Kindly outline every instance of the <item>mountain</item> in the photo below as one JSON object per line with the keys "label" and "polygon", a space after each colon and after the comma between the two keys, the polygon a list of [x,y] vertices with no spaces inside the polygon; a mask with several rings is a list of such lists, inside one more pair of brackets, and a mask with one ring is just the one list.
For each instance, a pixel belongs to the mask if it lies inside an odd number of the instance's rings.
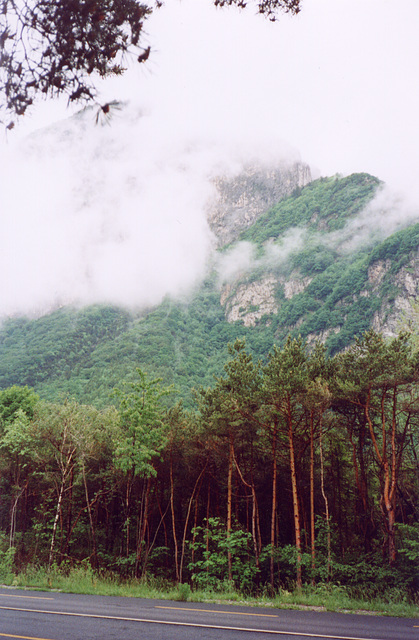
{"label": "mountain", "polygon": [[218,176],[213,181],[216,188],[216,197],[209,201],[207,209],[207,218],[210,226],[217,238],[220,247],[238,239],[242,231],[250,226],[265,212],[298,189],[308,184],[312,178],[309,166],[301,162],[284,162],[275,166],[263,166],[259,164],[249,164],[234,177]]}
{"label": "mountain", "polygon": [[282,344],[287,335],[300,335],[310,343],[320,338],[331,353],[345,349],[355,337],[371,327],[388,335],[395,335],[407,320],[418,295],[419,267],[419,213],[406,221],[387,197],[384,185],[375,177],[362,173],[344,177],[335,176],[312,181],[307,166],[297,164],[287,169],[247,167],[241,175],[215,180],[219,198],[208,204],[208,218],[218,245],[205,281],[184,299],[165,298],[156,308],[135,312],[109,305],[81,308],[61,308],[39,318],[15,317],[4,319],[0,328],[0,389],[14,384],[32,386],[46,399],[57,400],[67,396],[100,406],[108,403],[111,390],[133,374],[136,367],[141,367],[174,386],[188,407],[193,401],[193,387],[212,385],[214,375],[220,374],[227,355],[227,345],[238,337],[245,337],[249,347],[257,357],[264,358],[274,343]]}

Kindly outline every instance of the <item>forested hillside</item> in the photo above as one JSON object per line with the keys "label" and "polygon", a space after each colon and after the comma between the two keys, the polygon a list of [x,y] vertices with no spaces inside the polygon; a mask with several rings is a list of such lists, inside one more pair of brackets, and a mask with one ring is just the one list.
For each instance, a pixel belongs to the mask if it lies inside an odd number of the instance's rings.
{"label": "forested hillside", "polygon": [[[159,577],[213,590],[228,585],[247,593],[312,584],[335,584],[349,593],[415,601],[418,550],[418,465],[419,373],[417,305],[419,222],[394,226],[388,234],[376,225],[368,227],[369,205],[381,184],[366,173],[347,177],[322,179],[299,189],[253,223],[236,241],[219,252],[206,279],[186,300],[165,299],[157,308],[134,312],[110,306],[62,308],[39,318],[7,318],[1,324],[0,341],[0,574],[42,565],[50,570],[67,571],[81,563],[100,573],[124,578]],[[248,258],[229,272],[225,267],[245,251]],[[411,322],[413,334],[398,333]]]}
{"label": "forested hillside", "polygon": [[[347,178],[320,179],[296,191],[260,218],[242,234],[238,242],[222,249],[220,259],[249,241],[258,253],[253,261],[227,281],[216,267],[203,284],[186,299],[178,300],[167,298],[156,309],[136,312],[105,306],[76,309],[63,308],[39,318],[8,318],[0,326],[0,389],[14,384],[31,386],[45,399],[56,401],[68,397],[103,407],[107,405],[113,388],[140,366],[151,374],[161,376],[166,384],[174,384],[178,395],[192,407],[192,388],[212,384],[214,374],[220,375],[227,352],[227,344],[243,336],[255,357],[265,358],[274,344],[282,345],[288,335],[301,336],[311,344],[320,337],[331,355],[343,349],[370,327],[394,336],[403,327],[407,310],[418,295],[415,280],[418,274],[419,223],[408,225],[383,238],[380,227],[368,227],[368,217],[356,225],[357,216],[372,199],[380,185],[377,179],[366,174],[356,174]],[[361,234],[363,239],[357,243],[353,239]],[[292,239],[299,234],[299,245]]]}
{"label": "forested hillside", "polygon": [[125,578],[161,576],[178,583],[187,581],[192,587],[217,590],[228,585],[247,593],[319,583],[337,584],[349,594],[414,600],[418,537],[417,524],[417,447],[419,404],[419,356],[405,335],[388,342],[372,331],[344,353],[329,359],[320,343],[309,353],[300,339],[288,339],[283,348],[273,347],[265,365],[255,362],[240,339],[231,345],[222,376],[212,386],[198,390],[197,411],[187,413],[178,403],[167,409],[165,399],[178,396],[139,369],[131,385],[120,385],[113,398],[114,405],[102,410],[72,401],[45,404],[28,387],[12,387],[0,392],[0,574],[42,565],[50,571],[67,571],[81,563],[103,574]]}

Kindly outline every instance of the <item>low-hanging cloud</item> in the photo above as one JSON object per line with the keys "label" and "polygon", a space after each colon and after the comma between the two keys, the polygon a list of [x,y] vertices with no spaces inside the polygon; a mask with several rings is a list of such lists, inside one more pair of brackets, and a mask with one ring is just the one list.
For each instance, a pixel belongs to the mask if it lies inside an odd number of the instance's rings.
{"label": "low-hanging cloud", "polygon": [[[393,4],[375,0],[341,0],[304,0],[304,10],[295,18],[284,16],[274,25],[246,11],[216,11],[210,0],[184,0],[168,4],[149,21],[150,67],[132,65],[124,76],[101,85],[101,103],[124,98],[132,105],[116,113],[109,126],[95,126],[96,110],[41,131],[30,139],[0,149],[0,210],[3,222],[0,237],[0,315],[30,312],[42,313],[60,304],[110,302],[133,307],[158,303],[165,294],[183,294],[200,281],[212,259],[214,242],[205,217],[205,204],[215,191],[209,177],[237,172],[242,164],[258,158],[272,164],[284,152],[282,139],[297,147],[304,161],[317,166],[321,175],[367,171],[402,191],[408,201],[396,210],[409,217],[419,201],[417,174],[419,148],[415,140],[419,95],[415,88],[419,59],[414,16],[419,16],[418,0],[407,0],[406,12],[394,12]],[[398,214],[384,215],[382,206],[374,206],[332,241],[347,250],[368,238],[370,228],[385,228],[389,234]],[[43,124],[56,120],[55,112],[44,119]],[[283,259],[281,249],[273,262]],[[252,250],[246,249],[252,263]]]}
{"label": "low-hanging cloud", "polygon": [[238,242],[227,251],[218,255],[214,263],[220,285],[244,279],[257,270],[287,270],[289,259],[308,245],[326,247],[341,254],[353,253],[363,248],[371,247],[409,225],[419,221],[419,208],[411,204],[399,193],[395,192],[385,185],[381,185],[372,201],[354,217],[348,219],[343,228],[336,231],[316,231],[307,227],[291,227],[277,239],[271,239],[265,243],[262,250],[250,242]]}
{"label": "low-hanging cloud", "polygon": [[[170,131],[158,115],[143,112],[134,106],[124,105],[120,111],[116,110],[109,126],[96,126],[96,109],[88,109],[52,127],[40,130],[16,146],[3,149],[1,199],[3,226],[0,241],[0,314],[45,313],[58,306],[72,304],[111,303],[135,308],[158,304],[167,293],[173,296],[187,293],[204,277],[216,243],[206,220],[206,205],[215,195],[213,175],[239,172],[242,159],[262,152],[260,147],[196,137]],[[283,158],[284,153],[279,149],[276,156]]]}
{"label": "low-hanging cloud", "polygon": [[1,200],[3,227],[0,242],[1,314],[9,314],[35,310],[42,312],[60,304],[86,304],[94,302],[110,302],[131,306],[157,303],[167,293],[177,293],[190,286],[202,275],[211,245],[211,237],[204,218],[197,214],[210,194],[211,187],[193,153],[164,143],[152,118],[127,112],[124,117],[114,119],[111,127],[95,127],[93,111],[87,110],[84,114],[48,131],[44,131],[12,150],[7,150],[3,157]]}
{"label": "low-hanging cloud", "polygon": [[369,246],[376,242],[382,241],[394,233],[409,225],[419,221],[419,206],[410,202],[403,194],[395,191],[386,185],[382,185],[378,190],[373,200],[356,216],[348,221],[341,231],[329,234],[328,242],[342,252],[352,252],[362,247]]}
{"label": "low-hanging cloud", "polygon": [[303,247],[307,237],[307,230],[303,228],[293,227],[285,232],[276,242],[272,240],[266,243],[263,249],[263,253],[259,256],[256,245],[250,242],[245,241],[239,242],[231,247],[228,251],[219,254],[214,261],[214,266],[217,273],[218,284],[221,285],[245,278],[252,272],[258,269],[264,270],[275,269],[285,265],[290,256],[294,253],[300,251]]}

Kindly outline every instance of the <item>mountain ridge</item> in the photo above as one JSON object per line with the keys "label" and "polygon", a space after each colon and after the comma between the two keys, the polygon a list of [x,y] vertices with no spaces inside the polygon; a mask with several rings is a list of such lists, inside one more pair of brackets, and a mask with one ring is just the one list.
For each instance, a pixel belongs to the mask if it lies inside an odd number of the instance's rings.
{"label": "mountain ridge", "polygon": [[[249,349],[258,357],[264,359],[275,343],[282,344],[288,335],[302,336],[309,344],[320,338],[331,354],[344,349],[355,337],[371,327],[392,336],[403,326],[418,295],[419,267],[419,221],[399,226],[385,238],[377,228],[364,229],[373,198],[383,183],[366,173],[344,177],[323,178],[293,189],[291,194],[259,217],[218,252],[211,271],[188,298],[176,299],[166,297],[161,304],[150,309],[134,312],[111,305],[96,305],[80,309],[63,308],[38,318],[8,318],[0,328],[0,389],[14,384],[31,386],[47,399],[58,400],[70,395],[80,401],[102,406],[108,403],[112,388],[131,376],[139,366],[162,378],[166,384],[175,384],[178,393],[188,407],[193,405],[193,387],[212,385],[215,376],[221,374],[229,343],[238,337],[246,339]],[[227,260],[238,262],[236,269],[226,269]],[[354,243],[363,228],[363,242]]]}

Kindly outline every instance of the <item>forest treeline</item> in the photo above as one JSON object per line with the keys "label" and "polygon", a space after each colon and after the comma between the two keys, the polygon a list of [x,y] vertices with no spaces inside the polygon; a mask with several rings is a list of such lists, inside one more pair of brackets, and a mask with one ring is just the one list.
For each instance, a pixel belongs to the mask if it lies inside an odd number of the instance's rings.
{"label": "forest treeline", "polygon": [[387,340],[371,330],[345,351],[330,358],[320,343],[309,349],[301,338],[289,338],[282,347],[273,347],[264,362],[254,360],[243,339],[231,343],[223,374],[210,387],[197,389],[195,410],[184,410],[174,391],[138,368],[136,378],[116,388],[107,408],[100,409],[68,400],[58,403],[45,402],[29,387],[12,386],[0,392],[0,563],[12,559],[16,572],[32,565],[71,567],[83,561],[100,573],[129,577],[163,576],[175,582],[213,588],[228,584],[242,591],[276,590],[306,583],[337,583],[349,589],[367,588],[372,596],[393,588],[413,597],[419,552],[418,491],[419,356],[409,333]]}

